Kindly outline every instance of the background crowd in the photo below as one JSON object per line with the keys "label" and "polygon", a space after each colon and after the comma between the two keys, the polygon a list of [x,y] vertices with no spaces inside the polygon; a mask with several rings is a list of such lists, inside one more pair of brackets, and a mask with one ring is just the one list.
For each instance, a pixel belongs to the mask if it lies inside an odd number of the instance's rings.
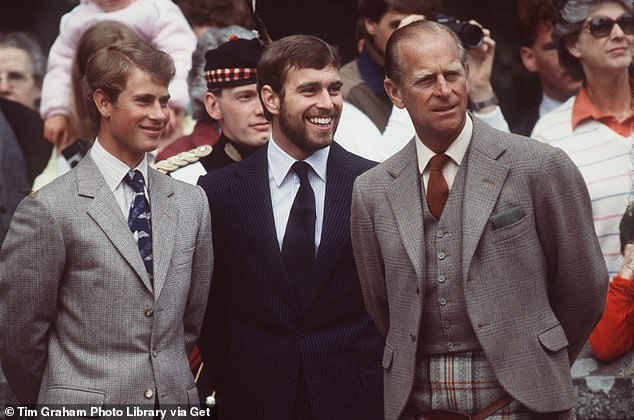
{"label": "background crowd", "polygon": [[[535,0],[501,1],[397,1],[401,8],[378,12],[355,0],[324,2],[262,0],[256,3],[258,16],[253,16],[247,1],[156,0],[156,8],[142,9],[141,2],[107,12],[117,14],[116,22],[95,22],[103,11],[90,1],[35,0],[25,9],[24,2],[7,0],[0,18],[0,134],[9,139],[4,151],[0,191],[2,195],[0,245],[6,234],[11,214],[23,196],[73,168],[91,145],[99,127],[94,124],[97,109],[85,108],[86,67],[94,54],[106,45],[144,40],[173,57],[176,74],[170,85],[169,124],[157,150],[149,158],[149,163],[177,178],[194,184],[199,176],[247,158],[269,139],[272,118],[274,135],[278,121],[261,109],[250,68],[255,68],[263,47],[254,37],[278,39],[296,33],[316,35],[338,48],[343,86],[331,81],[334,90],[341,89],[345,104],[335,139],[348,151],[373,161],[383,161],[401,149],[426,122],[409,121],[407,100],[401,102],[398,77],[393,77],[393,91],[383,89],[384,72],[395,72],[395,60],[385,57],[387,40],[398,25],[442,12],[464,21],[474,19],[483,29],[483,41],[470,50],[468,102],[470,111],[495,128],[532,137],[564,149],[577,168],[568,172],[571,186],[578,167],[589,188],[595,228],[612,283],[608,296],[608,310],[589,340],[596,359],[609,362],[628,352],[634,344],[632,321],[634,314],[634,248],[628,235],[632,211],[632,101],[630,73],[634,27],[631,1],[612,0],[598,6],[580,0],[558,1]],[[578,269],[563,248],[556,250],[563,270]],[[241,68],[229,84],[216,76],[220,68]],[[604,60],[597,54],[604,42],[609,42],[614,59]],[[569,222],[561,213],[561,223],[549,230],[563,243],[565,233],[553,231]],[[475,122],[477,135],[489,138],[495,135]],[[196,169],[182,155],[195,148]],[[586,338],[580,331],[581,343],[575,343],[573,360]],[[195,348],[189,359],[195,369],[199,357]],[[597,7],[608,17],[590,19]],[[551,194],[565,201],[568,189]],[[394,15],[394,28],[384,17]],[[579,231],[569,226],[571,238]],[[376,325],[385,336],[386,325]],[[565,58],[561,65],[553,58],[557,56]],[[375,323],[381,316],[371,313]],[[555,23],[557,15],[565,20]]]}

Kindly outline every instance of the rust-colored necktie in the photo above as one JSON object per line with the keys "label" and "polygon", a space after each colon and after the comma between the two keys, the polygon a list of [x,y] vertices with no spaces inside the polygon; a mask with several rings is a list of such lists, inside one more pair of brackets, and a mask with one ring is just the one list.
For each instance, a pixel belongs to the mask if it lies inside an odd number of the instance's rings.
{"label": "rust-colored necktie", "polygon": [[449,193],[449,187],[442,173],[442,169],[449,158],[446,154],[438,154],[433,156],[430,162],[430,173],[428,181],[426,198],[428,207],[433,216],[439,221],[444,207]]}

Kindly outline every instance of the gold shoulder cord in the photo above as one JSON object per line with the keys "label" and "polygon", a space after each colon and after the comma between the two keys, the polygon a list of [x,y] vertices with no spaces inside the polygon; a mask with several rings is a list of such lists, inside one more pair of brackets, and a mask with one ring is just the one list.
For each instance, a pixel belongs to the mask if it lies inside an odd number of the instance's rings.
{"label": "gold shoulder cord", "polygon": [[199,161],[201,157],[207,156],[212,153],[213,148],[209,145],[203,145],[184,152],[182,152],[153,164],[152,167],[163,174],[168,174],[178,169]]}

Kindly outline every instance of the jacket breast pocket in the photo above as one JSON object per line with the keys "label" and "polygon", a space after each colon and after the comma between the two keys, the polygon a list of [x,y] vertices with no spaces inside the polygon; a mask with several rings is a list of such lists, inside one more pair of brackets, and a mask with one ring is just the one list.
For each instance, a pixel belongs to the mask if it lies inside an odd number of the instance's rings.
{"label": "jacket breast pocket", "polygon": [[[519,236],[529,229],[532,225],[530,215],[524,215],[521,219],[512,222],[512,223],[496,229],[495,228],[491,229],[489,236],[492,242],[498,242],[513,238]],[[493,219],[491,223],[493,226]]]}

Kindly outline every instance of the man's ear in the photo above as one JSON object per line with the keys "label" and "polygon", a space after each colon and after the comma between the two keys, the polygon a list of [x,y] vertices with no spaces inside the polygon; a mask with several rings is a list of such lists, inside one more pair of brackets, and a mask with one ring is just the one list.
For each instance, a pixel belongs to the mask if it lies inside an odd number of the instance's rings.
{"label": "man's ear", "polygon": [[112,103],[108,95],[104,91],[100,89],[96,89],[93,93],[92,97],[95,104],[98,110],[102,117],[106,118],[110,117],[112,109]]}
{"label": "man's ear", "polygon": [[266,108],[270,114],[275,115],[279,115],[280,107],[280,98],[273,90],[270,85],[264,85],[261,89],[260,94],[262,103]]}
{"label": "man's ear", "polygon": [[369,35],[373,36],[376,34],[378,23],[371,20],[371,19],[367,18],[363,18],[363,23],[365,30]]}
{"label": "man's ear", "polygon": [[537,66],[535,56],[533,49],[529,47],[524,46],[520,48],[520,57],[525,68],[530,72],[537,72]]}
{"label": "man's ear", "polygon": [[206,111],[210,117],[211,117],[215,120],[222,120],[222,113],[220,109],[217,96],[211,92],[207,92],[204,97],[204,103]]}
{"label": "man's ear", "polygon": [[391,79],[387,78],[384,81],[384,87],[386,92],[395,106],[400,109],[403,109],[405,106],[401,98],[398,84]]}

